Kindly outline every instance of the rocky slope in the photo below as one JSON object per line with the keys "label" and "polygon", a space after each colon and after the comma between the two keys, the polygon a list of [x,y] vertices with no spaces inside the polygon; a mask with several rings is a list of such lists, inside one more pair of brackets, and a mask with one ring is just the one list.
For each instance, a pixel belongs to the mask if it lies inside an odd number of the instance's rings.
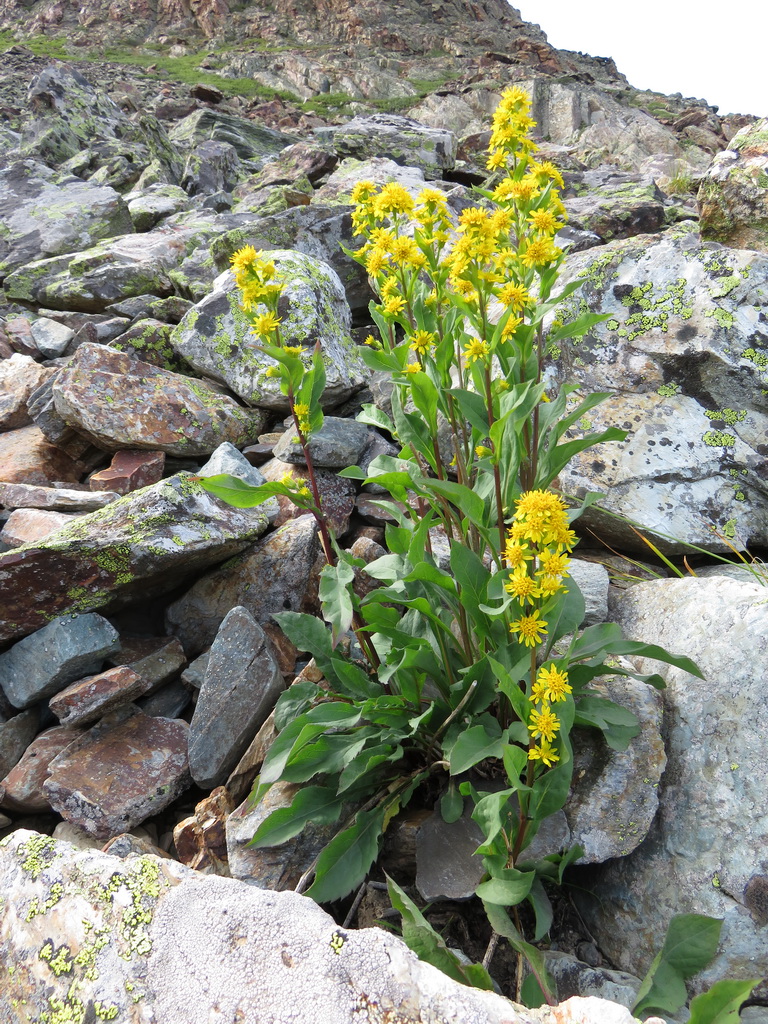
{"label": "rocky slope", "polygon": [[[592,968],[604,957],[639,976],[659,947],[670,913],[688,909],[728,918],[729,939],[709,975],[752,976],[765,948],[766,827],[750,813],[766,786],[759,690],[767,670],[766,607],[759,577],[707,579],[702,564],[730,544],[768,550],[768,125],[721,118],[703,101],[636,93],[609,62],[554,50],[505,3],[293,4],[289,16],[262,3],[231,11],[165,5],[131,11],[132,31],[194,50],[219,16],[267,44],[209,51],[220,84],[239,76],[273,90],[270,98],[230,94],[205,77],[183,85],[170,71],[100,60],[53,63],[17,45],[0,57],[0,318],[0,797],[5,831],[25,826],[120,853],[168,852],[188,866],[270,888],[292,888],[324,839],[311,832],[289,849],[255,851],[247,845],[263,812],[245,799],[271,735],[270,702],[304,665],[271,619],[278,609],[317,611],[319,549],[313,522],[284,503],[237,511],[208,496],[191,477],[225,471],[252,480],[301,474],[283,425],[285,410],[235,308],[229,256],[244,243],[271,250],[291,282],[284,327],[306,346],[319,342],[326,360],[329,458],[318,477],[339,541],[366,561],[382,554],[383,521],[370,497],[336,471],[393,450],[389,438],[353,420],[361,401],[386,402],[386,394],[361,366],[354,347],[369,331],[367,281],[339,245],[353,246],[350,194],[357,179],[398,180],[415,193],[428,182],[445,193],[453,217],[477,200],[489,119],[505,83],[518,82],[531,92],[543,153],[564,169],[569,277],[585,277],[568,314],[591,309],[612,315],[584,340],[550,351],[549,374],[612,395],[595,416],[633,430],[630,437],[570,466],[560,482],[570,491],[604,490],[606,508],[642,520],[670,556],[696,543],[698,580],[652,580],[628,591],[589,555],[573,567],[587,599],[587,622],[621,621],[629,637],[673,644],[686,626],[685,651],[708,671],[703,693],[689,676],[670,674],[666,694],[622,692],[643,722],[643,736],[624,757],[584,742],[580,778],[554,838],[585,847],[584,868],[610,901],[608,912],[587,900],[571,943],[594,965],[550,962],[565,994],[605,991],[631,1006],[638,978]],[[404,859],[426,898],[463,898],[474,890],[471,862],[443,863],[457,839],[419,821],[405,822],[384,857]],[[92,42],[115,29],[109,9],[38,4],[31,20]],[[589,525],[616,549],[633,550],[638,538],[597,512]],[[670,862],[664,849],[683,847],[705,819],[709,837]],[[735,689],[751,710],[711,719],[710,706],[732,707]],[[379,915],[373,888],[360,914]]]}

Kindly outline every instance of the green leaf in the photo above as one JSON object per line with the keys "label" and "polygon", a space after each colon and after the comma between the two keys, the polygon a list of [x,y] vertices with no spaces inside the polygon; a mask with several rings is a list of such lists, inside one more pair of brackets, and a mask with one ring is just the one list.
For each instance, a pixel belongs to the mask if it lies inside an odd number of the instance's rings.
{"label": "green leaf", "polygon": [[343,803],[343,797],[338,796],[333,787],[311,786],[300,788],[289,807],[281,808],[274,811],[261,823],[249,845],[259,848],[279,845],[296,836],[308,822],[327,825],[338,819]]}
{"label": "green leaf", "polygon": [[450,775],[457,775],[489,757],[502,758],[504,750],[504,738],[500,731],[498,735],[490,735],[483,725],[475,725],[460,733],[456,741],[447,753],[450,764]]}
{"label": "green leaf", "polygon": [[525,957],[537,982],[547,1001],[551,1006],[557,1002],[555,987],[547,973],[545,960],[541,952],[534,946],[524,941],[503,907],[484,901],[484,906],[486,914],[493,930],[507,939],[513,949]]}
{"label": "green leaf", "polygon": [[291,684],[280,696],[276,705],[274,715],[275,730],[279,733],[292,721],[309,708],[313,700],[319,695],[326,696],[315,683],[305,681]]}
{"label": "green leaf", "polygon": [[480,965],[463,965],[456,956],[447,947],[442,937],[429,923],[415,904],[395,882],[387,876],[387,882],[391,906],[401,914],[403,939],[408,947],[423,961],[429,963],[457,982],[492,991],[493,983],[486,970]]}
{"label": "green leaf", "polygon": [[[511,788],[497,792],[479,795],[472,789],[468,788],[475,802],[472,818],[480,827],[485,837],[483,843],[476,852],[481,853],[491,853],[491,845],[501,831],[507,827],[510,814],[509,801],[514,792]],[[463,794],[468,786],[462,782],[460,789]]]}
{"label": "green leaf", "polygon": [[273,615],[282,630],[291,642],[301,651],[309,653],[317,658],[323,656],[330,657],[332,650],[332,637],[322,621],[316,617],[303,613],[285,611]]}
{"label": "green leaf", "polygon": [[548,342],[555,342],[569,338],[579,337],[585,334],[598,324],[610,318],[610,314],[602,314],[584,313],[571,322],[564,324],[550,333],[548,337]]}
{"label": "green leaf", "polygon": [[613,749],[619,751],[626,750],[631,740],[640,733],[640,726],[637,717],[632,711],[598,695],[585,692],[576,703],[575,724],[600,729],[603,733],[607,744]]}
{"label": "green leaf", "polygon": [[459,819],[463,813],[464,803],[464,799],[456,786],[454,780],[451,780],[446,791],[441,798],[440,803],[440,810],[443,821],[449,824],[453,823]]}
{"label": "green leaf", "polygon": [[315,879],[306,894],[319,903],[340,899],[359,885],[365,877],[378,854],[379,842],[383,829],[387,805],[383,803],[368,811],[358,813],[352,826],[337,834],[331,842],[325,847],[317,861]]}
{"label": "green leaf", "polygon": [[761,979],[739,980],[725,980],[716,981],[707,992],[694,997],[690,1004],[690,1016],[688,1024],[739,1024],[739,1009]]}
{"label": "green leaf", "polygon": [[527,899],[533,908],[535,916],[535,927],[533,941],[538,942],[548,933],[553,921],[553,911],[551,903],[540,879],[535,877],[528,894]]}
{"label": "green leaf", "polygon": [[536,871],[522,872],[514,868],[505,868],[501,877],[494,877],[480,884],[476,890],[476,895],[483,900],[501,906],[511,906],[519,904],[528,896],[536,876]]}
{"label": "green leaf", "polygon": [[332,625],[332,642],[334,646],[340,634],[348,630],[352,621],[354,610],[352,598],[349,588],[355,577],[354,568],[341,559],[334,565],[325,564],[321,572],[318,594],[324,617]]}
{"label": "green leaf", "polygon": [[255,507],[261,504],[268,498],[277,494],[290,494],[290,490],[280,483],[267,482],[260,485],[252,485],[237,477],[226,474],[219,474],[209,477],[196,478],[204,490],[234,507],[241,508],[248,508]]}
{"label": "green leaf", "polygon": [[331,776],[340,773],[346,765],[356,757],[366,743],[366,736],[354,731],[319,736],[314,742],[307,744],[290,756],[282,772],[281,781],[293,783],[303,783],[320,774]]}
{"label": "green leaf", "polygon": [[673,1015],[686,1002],[687,996],[685,980],[702,970],[709,964],[716,954],[722,924],[722,920],[696,914],[675,915],[670,922],[663,947],[655,959],[641,985],[632,1011],[636,1016],[650,1008]]}
{"label": "green leaf", "polygon": [[485,504],[481,498],[470,488],[452,481],[429,479],[424,489],[448,498],[472,523],[482,523],[484,518]]}
{"label": "green leaf", "polygon": [[546,997],[541,988],[534,974],[531,973],[526,976],[520,989],[520,997],[522,1004],[528,1008],[532,1009],[540,1007],[546,1003]]}

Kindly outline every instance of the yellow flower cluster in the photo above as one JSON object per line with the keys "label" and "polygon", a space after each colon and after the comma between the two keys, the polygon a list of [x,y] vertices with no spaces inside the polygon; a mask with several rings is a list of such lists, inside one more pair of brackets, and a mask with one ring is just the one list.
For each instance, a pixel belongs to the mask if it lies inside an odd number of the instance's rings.
{"label": "yellow flower cluster", "polygon": [[[507,592],[513,595],[523,608],[546,600],[563,589],[562,579],[568,576],[569,556],[577,537],[568,525],[565,503],[561,497],[549,491],[528,491],[517,500],[515,516],[508,532],[504,553],[505,559],[512,572],[504,586]],[[529,615],[522,615],[511,627],[521,643],[534,647],[546,632],[546,622],[540,619],[538,608]]]}
{"label": "yellow flower cluster", "polygon": [[[257,252],[252,246],[248,245],[234,252],[230,259],[236,283],[241,293],[241,305],[245,312],[250,312],[256,304],[262,303],[273,311],[283,286],[278,277],[275,265],[263,252]],[[261,335],[268,334],[268,330],[263,331],[256,324],[256,332]],[[275,320],[273,329],[279,321]]]}
{"label": "yellow flower cluster", "polygon": [[[533,648],[547,635],[547,623],[541,616],[541,605],[563,588],[562,579],[568,576],[569,554],[576,542],[576,535],[569,527],[564,499],[550,491],[533,490],[523,493],[516,501],[516,510],[508,534],[503,556],[511,572],[503,587],[520,603],[521,611],[519,618],[511,623],[510,629],[520,643]],[[539,668],[532,686],[531,699],[536,706],[531,712],[528,725],[532,741],[528,757],[550,766],[560,758],[552,743],[561,725],[551,705],[564,700],[571,691],[567,674],[552,662]]]}

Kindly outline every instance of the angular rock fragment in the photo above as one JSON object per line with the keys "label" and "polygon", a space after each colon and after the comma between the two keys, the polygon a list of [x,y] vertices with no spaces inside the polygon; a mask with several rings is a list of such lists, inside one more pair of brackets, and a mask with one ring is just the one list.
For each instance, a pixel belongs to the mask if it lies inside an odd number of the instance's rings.
{"label": "angular rock fragment", "polygon": [[289,522],[257,544],[245,556],[204,576],[183,596],[169,606],[166,617],[168,631],[179,637],[188,656],[193,656],[212,644],[220,624],[231,609],[239,605],[245,607],[258,622],[266,623],[274,612],[285,610],[312,611],[315,606],[319,568],[317,564],[320,552],[316,523],[310,515]]}
{"label": "angular rock fragment", "polygon": [[[367,425],[352,419],[326,415],[321,429],[310,436],[308,447],[311,458],[315,466],[336,469],[346,468],[357,464],[357,460],[369,441],[370,435]],[[295,429],[289,427],[274,447],[274,456],[284,462],[300,464],[305,463],[303,450],[295,438]]]}
{"label": "angular rock fragment", "polygon": [[431,128],[407,117],[385,113],[379,113],[368,116],[359,116],[337,128],[321,130],[318,134],[322,140],[328,139],[339,156],[361,159],[368,157],[388,157],[398,163],[422,169],[428,177],[441,178],[443,170],[450,170],[454,166],[458,141],[453,133],[444,129]]}
{"label": "angular rock fragment", "polygon": [[30,743],[21,759],[2,781],[5,793],[1,803],[4,808],[16,814],[31,814],[51,811],[50,803],[43,789],[43,785],[48,776],[51,762],[77,738],[83,733],[79,728],[60,725],[45,730]]}
{"label": "angular rock fragment", "polygon": [[148,637],[126,638],[121,637],[121,648],[118,654],[107,662],[119,666],[127,666],[148,682],[151,692],[161,687],[176,676],[186,666],[186,659],[180,642],[174,637]]}
{"label": "angular rock fragment", "polygon": [[35,736],[38,728],[39,715],[37,710],[33,708],[10,717],[0,714],[0,783],[18,762]]}
{"label": "angular rock fragment", "polygon": [[42,366],[29,356],[14,352],[9,358],[0,360],[0,431],[12,430],[32,423],[26,406],[31,394],[55,371]]}
{"label": "angular rock fragment", "polygon": [[[349,518],[354,508],[355,498],[355,487],[353,482],[325,469],[315,469],[315,477],[322,504],[324,516],[330,529],[337,538],[343,536],[349,527]],[[296,486],[307,481],[307,465],[293,464],[274,458],[261,467],[264,478],[269,481],[278,481],[289,477]],[[311,514],[297,506],[287,496],[279,495],[275,498],[280,509],[274,525],[281,526],[288,521]]]}
{"label": "angular rock fragment", "polygon": [[190,784],[187,759],[188,725],[183,721],[150,717],[129,706],[109,715],[74,742],[52,762],[44,790],[52,807],[70,822],[103,839],[125,832],[166,807]]}
{"label": "angular rock fragment", "polygon": [[233,400],[206,384],[143,362],[134,361],[129,356],[101,346],[83,344],[67,367],[57,376],[53,391],[56,409],[63,419],[99,447],[113,451],[128,447],[179,455],[208,455],[225,440],[241,445],[255,440],[264,427],[265,415],[257,410],[245,410]]}
{"label": "angular rock fragment", "polygon": [[764,118],[743,128],[735,134],[724,151],[718,153],[702,181],[698,194],[701,211],[701,227],[703,236],[736,248],[749,248],[768,254],[768,119]]}
{"label": "angular rock fragment", "polygon": [[189,743],[190,773],[197,784],[204,788],[212,788],[225,782],[230,771],[236,765],[261,726],[272,710],[285,684],[267,636],[246,608],[235,607],[225,617],[212,644],[207,668],[190,726]]}
{"label": "angular rock fragment", "polygon": [[108,621],[97,613],[58,617],[32,635],[18,642],[14,647],[0,655],[0,685],[9,701],[16,707],[25,708],[60,691],[67,684],[101,668],[106,657],[120,649],[118,633]]}
{"label": "angular rock fragment", "polygon": [[115,492],[91,492],[87,490],[78,490],[34,485],[22,483],[0,483],[0,504],[9,509],[36,509],[53,512],[88,512],[104,508],[119,497]]}
{"label": "angular rock fragment", "polygon": [[0,542],[10,547],[16,547],[42,540],[54,533],[72,521],[76,517],[59,512],[28,508],[21,508],[13,511],[8,518],[3,528],[0,532]]}
{"label": "angular rock fragment", "polygon": [[103,608],[160,593],[176,586],[185,576],[240,552],[264,531],[268,520],[257,510],[238,510],[225,505],[204,491],[188,474],[181,474],[118,499],[104,509],[82,517],[43,542],[0,554],[0,584],[4,597],[0,612],[0,642],[38,630],[52,615]]}
{"label": "angular rock fragment", "polygon": [[76,483],[82,478],[85,467],[62,450],[50,443],[38,427],[31,425],[0,433],[0,481],[8,483],[36,484],[45,487],[55,482]]}
{"label": "angular rock fragment", "polygon": [[165,452],[154,452],[122,450],[115,454],[108,468],[92,475],[88,482],[92,491],[110,491],[120,494],[124,494],[158,482],[162,478],[165,461]]}
{"label": "angular rock fragment", "polygon": [[126,666],[120,666],[79,680],[71,684],[53,696],[49,702],[50,709],[57,717],[62,725],[75,725],[82,726],[94,722],[116,708],[129,703],[146,693],[151,685],[134,671]]}

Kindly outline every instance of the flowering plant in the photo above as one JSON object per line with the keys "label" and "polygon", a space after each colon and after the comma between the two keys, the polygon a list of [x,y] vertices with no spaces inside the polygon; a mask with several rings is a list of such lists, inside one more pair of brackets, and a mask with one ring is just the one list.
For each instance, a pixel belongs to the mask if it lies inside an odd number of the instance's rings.
{"label": "flowering plant", "polygon": [[[436,800],[446,822],[458,820],[467,799],[485,838],[477,850],[487,873],[477,890],[494,929],[536,962],[536,950],[525,943],[506,911],[527,900],[535,911],[534,941],[546,934],[553,916],[543,881],[558,881],[577,850],[527,861],[525,851],[545,818],[562,808],[572,779],[571,729],[575,723],[601,729],[609,745],[622,750],[639,730],[634,716],[588,688],[602,674],[638,675],[614,660],[622,654],[642,654],[697,672],[692,662],[649,645],[625,642],[613,623],[581,629],[585,604],[568,571],[576,537],[571,524],[595,495],[576,508],[555,490],[557,474],[574,454],[594,444],[625,436],[617,429],[569,440],[567,430],[605,396],[577,394],[572,386],[547,395],[544,378],[544,321],[580,282],[555,290],[563,254],[555,239],[565,220],[558,169],[535,159],[527,93],[510,87],[495,112],[488,165],[497,183],[453,220],[444,191],[432,186],[414,195],[400,184],[357,183],[353,225],[364,244],[347,254],[365,267],[377,298],[370,308],[375,330],[362,353],[370,369],[392,377],[391,411],[366,405],[358,418],[387,432],[400,446],[399,456],[378,456],[365,474],[353,466],[341,474],[382,485],[391,496],[378,504],[391,520],[385,534],[388,553],[366,566],[338,547],[326,524],[312,466],[311,439],[322,427],[323,358],[316,351],[310,359],[281,340],[277,308],[281,282],[267,256],[244,248],[232,257],[243,304],[286,395],[307,466],[308,486],[280,482],[253,489],[230,479],[208,479],[203,486],[239,505],[259,503],[268,493],[288,493],[318,519],[327,561],[320,590],[326,621],[290,612],[274,616],[298,648],[312,653],[325,677],[323,684],[295,682],[278,702],[275,719],[278,735],[263,765],[257,796],[278,779],[303,784],[289,808],[272,813],[253,836],[255,845],[276,845],[296,835],[306,823],[344,822],[300,884],[318,901],[338,900],[360,883],[377,857],[380,839],[394,815],[412,800]],[[585,333],[601,318],[588,314],[549,333],[552,342]],[[352,628],[364,658],[344,655],[336,639]],[[360,570],[379,583],[361,599],[352,586]],[[661,688],[660,675],[637,676]],[[484,972],[472,980],[488,985]]]}

